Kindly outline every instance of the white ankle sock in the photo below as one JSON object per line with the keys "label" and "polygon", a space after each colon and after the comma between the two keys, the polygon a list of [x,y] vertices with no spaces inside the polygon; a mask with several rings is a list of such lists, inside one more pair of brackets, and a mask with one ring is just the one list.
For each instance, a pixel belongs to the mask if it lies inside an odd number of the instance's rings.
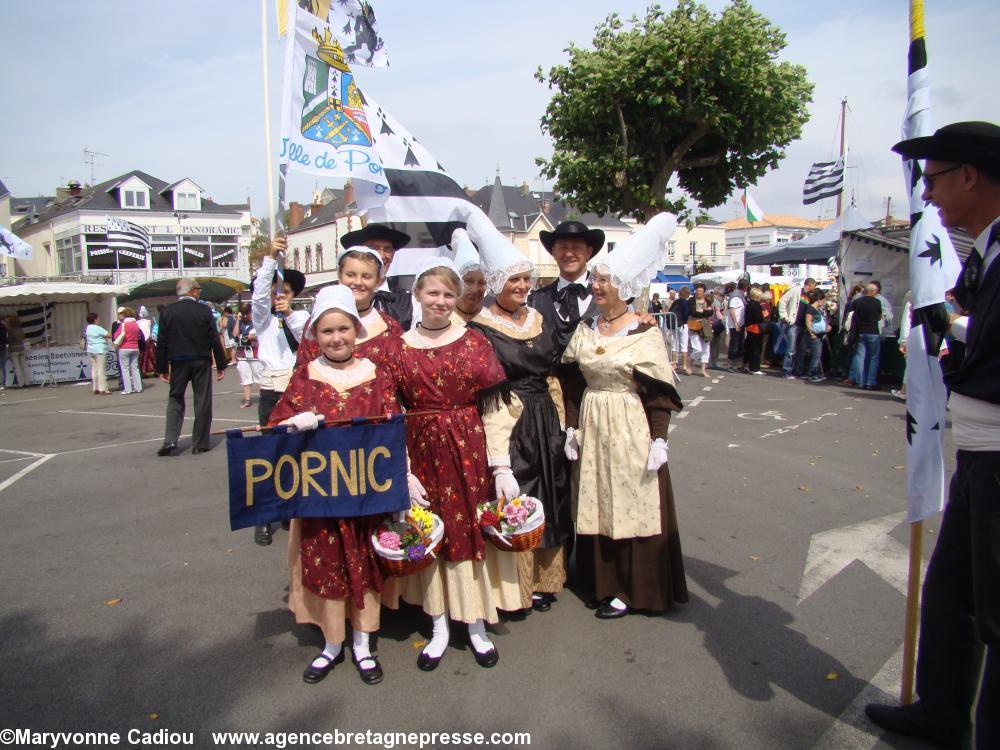
{"label": "white ankle sock", "polygon": [[353,635],[352,650],[354,660],[360,664],[363,669],[371,669],[374,665],[370,649],[370,633],[354,630]]}
{"label": "white ankle sock", "polygon": [[343,648],[338,642],[337,644],[326,642],[325,647],[320,657],[318,657],[313,661],[312,666],[316,668],[321,668],[327,665],[329,660],[331,661],[337,658]]}
{"label": "white ankle sock", "polygon": [[473,623],[468,625],[470,642],[475,651],[481,654],[489,651],[495,647],[487,635],[484,620],[480,619]]}
{"label": "white ankle sock", "polygon": [[432,658],[439,658],[444,654],[449,642],[449,627],[447,614],[440,614],[442,615],[432,616],[433,632],[431,640],[423,649],[423,653]]}
{"label": "white ankle sock", "polygon": [[628,605],[627,605],[622,601],[619,598],[615,597],[609,603],[613,608],[620,610],[624,610],[628,609]]}

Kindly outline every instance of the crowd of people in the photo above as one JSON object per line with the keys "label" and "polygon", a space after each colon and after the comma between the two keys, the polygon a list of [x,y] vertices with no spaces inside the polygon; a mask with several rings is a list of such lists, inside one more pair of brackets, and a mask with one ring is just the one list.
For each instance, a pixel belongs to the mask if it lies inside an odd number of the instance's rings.
{"label": "crowd of people", "polygon": [[824,382],[831,374],[841,379],[843,384],[877,391],[881,347],[886,338],[894,335],[892,306],[882,294],[878,280],[852,288],[841,317],[835,289],[823,291],[812,277],[786,289],[763,283],[751,283],[748,274],[743,280],[710,289],[702,282],[670,291],[665,299],[654,293],[648,311],[657,318],[681,372],[692,376],[692,365],[699,367],[698,375],[709,377],[708,369],[763,376],[765,369],[781,372],[786,379],[804,379],[814,383]]}

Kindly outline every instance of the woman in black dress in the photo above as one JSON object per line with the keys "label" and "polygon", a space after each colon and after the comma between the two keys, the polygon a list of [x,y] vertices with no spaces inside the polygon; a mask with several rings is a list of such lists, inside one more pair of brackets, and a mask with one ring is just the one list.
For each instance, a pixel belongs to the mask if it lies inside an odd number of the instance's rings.
{"label": "woman in black dress", "polygon": [[568,466],[563,449],[564,433],[546,378],[553,372],[561,354],[555,324],[525,303],[532,284],[533,263],[502,236],[483,213],[468,216],[468,230],[480,253],[480,262],[489,289],[496,298],[469,323],[486,335],[507,375],[513,396],[509,463],[519,492],[539,499],[545,512],[545,530],[539,547],[529,552],[518,553],[518,573],[523,607],[547,612],[566,583],[565,547],[572,535]]}

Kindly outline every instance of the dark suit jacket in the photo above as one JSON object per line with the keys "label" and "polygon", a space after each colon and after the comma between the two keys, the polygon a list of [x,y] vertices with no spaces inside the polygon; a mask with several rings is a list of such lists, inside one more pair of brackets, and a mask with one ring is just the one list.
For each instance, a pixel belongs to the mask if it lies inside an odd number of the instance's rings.
{"label": "dark suit jacket", "polygon": [[[546,320],[556,321],[557,339],[561,353],[566,348],[579,322],[571,323],[559,304],[557,297],[558,280],[536,290],[529,295],[527,304],[542,313]],[[600,311],[592,297],[590,304],[582,317],[583,319],[595,317]],[[574,298],[573,304],[579,304]]]}
{"label": "dark suit jacket", "polygon": [[210,359],[214,355],[217,370],[224,370],[227,365],[226,356],[220,338],[220,334],[211,311],[207,306],[187,297],[168,305],[161,315],[159,322],[156,358],[156,368],[159,373],[165,374],[169,373],[169,361],[180,359]]}
{"label": "dark suit jacket", "polygon": [[[1000,348],[997,344],[1000,339],[1000,258],[992,262],[979,289],[973,293],[969,310],[969,322],[965,346],[957,341],[950,345],[945,370],[945,383],[953,391],[969,397],[1000,405]],[[968,303],[968,298],[956,291],[959,301]]]}
{"label": "dark suit jacket", "polygon": [[405,331],[409,330],[412,324],[413,311],[410,292],[400,287],[393,291],[377,291],[374,296],[373,305],[376,310],[384,313],[398,322]]}

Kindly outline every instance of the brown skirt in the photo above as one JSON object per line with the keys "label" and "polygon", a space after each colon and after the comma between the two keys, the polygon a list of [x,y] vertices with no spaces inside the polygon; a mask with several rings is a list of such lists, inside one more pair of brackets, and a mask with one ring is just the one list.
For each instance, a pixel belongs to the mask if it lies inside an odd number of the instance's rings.
{"label": "brown skirt", "polygon": [[679,535],[668,467],[664,466],[659,472],[661,533],[653,536],[621,539],[613,539],[599,535],[577,535],[577,569],[581,587],[594,592],[596,599],[616,597],[632,608],[660,612],[669,610],[674,603],[687,603],[688,596]]}

